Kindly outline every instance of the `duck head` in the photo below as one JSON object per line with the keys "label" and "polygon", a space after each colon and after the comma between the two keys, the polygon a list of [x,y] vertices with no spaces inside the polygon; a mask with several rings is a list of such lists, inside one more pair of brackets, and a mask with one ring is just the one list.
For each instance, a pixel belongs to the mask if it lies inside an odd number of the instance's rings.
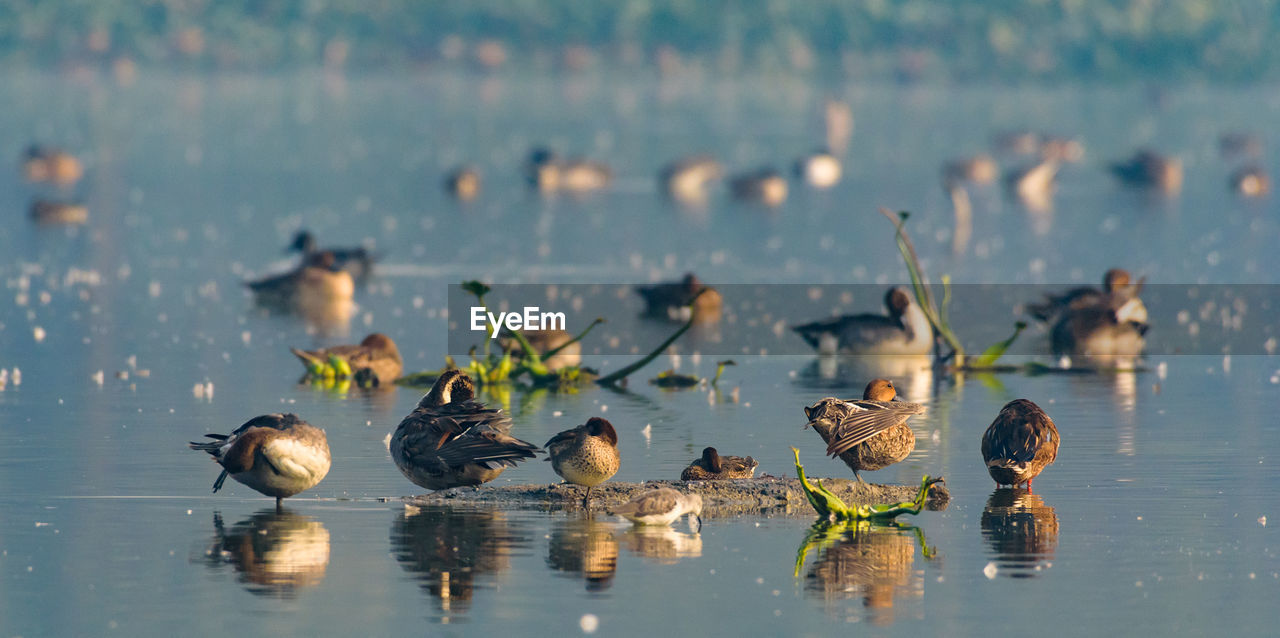
{"label": "duck head", "polygon": [[431,390],[419,403],[419,407],[437,407],[451,403],[471,400],[475,397],[474,385],[470,377],[460,370],[446,370],[436,381]]}
{"label": "duck head", "polygon": [[890,289],[886,294],[884,302],[890,316],[896,318],[901,318],[905,313],[911,304],[911,298],[904,289],[895,287]]}
{"label": "duck head", "polygon": [[314,237],[309,231],[301,230],[296,233],[292,242],[286,250],[286,252],[300,252],[304,254],[313,253],[316,249],[316,242]]}
{"label": "duck head", "polygon": [[1103,283],[1105,292],[1114,292],[1129,286],[1131,279],[1130,273],[1126,270],[1118,268],[1112,268],[1105,272]]}
{"label": "duck head", "polygon": [[598,417],[592,417],[587,421],[585,425],[588,435],[603,439],[611,445],[616,446],[618,439],[616,431],[612,425],[608,420]]}
{"label": "duck head", "polygon": [[722,472],[722,463],[717,451],[714,447],[706,447],[702,453],[702,459],[707,469],[714,473],[718,473]]}
{"label": "duck head", "polygon": [[896,400],[896,390],[891,380],[881,378],[877,378],[868,383],[864,390],[863,399],[875,401],[891,401]]}

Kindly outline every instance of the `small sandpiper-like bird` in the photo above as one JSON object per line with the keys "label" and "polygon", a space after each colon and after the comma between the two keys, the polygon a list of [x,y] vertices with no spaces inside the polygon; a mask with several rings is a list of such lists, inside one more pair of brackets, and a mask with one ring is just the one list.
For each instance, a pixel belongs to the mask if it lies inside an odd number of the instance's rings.
{"label": "small sandpiper-like bird", "polygon": [[223,469],[213,486],[213,492],[219,491],[227,476],[265,495],[275,497],[278,509],[283,499],[315,486],[326,476],[331,464],[330,451],[324,431],[312,426],[293,414],[270,414],[253,418],[228,435],[206,434],[213,441],[188,443],[191,449],[208,452]]}
{"label": "small sandpiper-like bird", "polygon": [[290,348],[292,353],[308,366],[315,362],[324,363],[331,354],[347,361],[356,380],[362,382],[366,380],[372,385],[388,385],[400,377],[403,370],[402,358],[393,340],[382,333],[369,334],[359,345],[340,345],[317,350],[307,351],[296,348]]}
{"label": "small sandpiper-like bird", "polygon": [[619,470],[620,456],[617,447],[617,434],[611,423],[603,418],[592,417],[583,425],[561,432],[550,439],[544,446],[554,471],[568,482],[586,487],[582,503],[585,508],[588,504],[591,488],[609,479]]}
{"label": "small sandpiper-like bird", "polygon": [[695,515],[700,531],[701,525],[702,497],[697,494],[685,494],[671,488],[665,488],[647,490],[638,494],[627,503],[610,510],[610,514],[622,516],[638,525],[666,525],[686,514]]}
{"label": "small sandpiper-like bird", "polygon": [[827,452],[831,457],[839,456],[853,471],[857,480],[863,481],[858,472],[878,470],[903,460],[915,449],[915,435],[905,422],[913,415],[923,413],[926,408],[921,404],[898,401],[893,383],[885,379],[875,379],[868,384],[864,391],[863,399],[846,401],[831,397],[825,398],[805,410],[809,423],[828,444]]}
{"label": "small sandpiper-like bird", "polygon": [[512,420],[499,409],[488,408],[475,400],[473,380],[457,369],[444,372],[437,380],[428,394],[421,399],[416,409],[399,424],[390,441],[391,456],[397,467],[412,483],[431,490],[440,490],[462,486],[477,486],[495,479],[506,469],[525,459],[534,458],[538,447],[508,435]]}
{"label": "small sandpiper-like bird", "polygon": [[982,437],[981,450],[989,474],[998,485],[1016,487],[1025,482],[1030,492],[1032,480],[1056,459],[1060,443],[1059,433],[1051,418],[1036,404],[1026,399],[1019,399],[1006,404]]}
{"label": "small sandpiper-like bird", "polygon": [[715,447],[707,447],[703,451],[701,456],[684,469],[681,475],[681,481],[710,480],[752,478],[758,463],[753,457],[720,456]]}

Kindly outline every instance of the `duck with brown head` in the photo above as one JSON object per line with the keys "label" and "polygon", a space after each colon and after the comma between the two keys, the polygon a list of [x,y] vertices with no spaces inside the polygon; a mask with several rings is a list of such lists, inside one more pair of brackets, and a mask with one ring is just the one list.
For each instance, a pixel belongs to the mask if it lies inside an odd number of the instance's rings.
{"label": "duck with brown head", "polygon": [[791,327],[793,331],[821,354],[888,355],[927,355],[933,347],[934,336],[932,327],[927,317],[905,289],[895,287],[886,292],[884,300],[888,315],[868,314],[848,315]]}
{"label": "duck with brown head", "polygon": [[410,481],[426,489],[439,490],[462,486],[477,486],[493,480],[509,467],[515,467],[519,461],[535,457],[540,448],[509,435],[511,420],[499,409],[487,408],[476,400],[473,382],[466,374],[458,370],[448,370],[439,377],[430,392],[421,399],[416,409],[401,422],[391,438],[390,450],[394,463]]}
{"label": "duck with brown head", "polygon": [[852,469],[858,482],[863,480],[858,472],[878,470],[903,460],[915,449],[915,435],[906,422],[912,415],[924,413],[924,405],[897,400],[896,390],[891,381],[877,378],[868,384],[864,391],[863,399],[846,401],[832,397],[824,398],[814,405],[804,408],[809,424],[828,444],[827,453],[833,457],[837,456]]}
{"label": "duck with brown head", "polygon": [[281,500],[317,485],[327,475],[331,462],[330,452],[325,431],[314,427],[293,414],[270,414],[253,418],[228,435],[206,434],[213,441],[188,443],[191,449],[207,452],[224,469],[212,487],[214,492],[219,491],[228,476],[262,494],[276,498],[277,508],[281,507]]}
{"label": "duck with brown head", "polygon": [[620,456],[617,447],[618,438],[616,431],[610,422],[602,418],[592,417],[585,424],[559,433],[550,439],[545,446],[554,471],[568,482],[586,487],[582,503],[584,508],[588,505],[591,488],[609,479],[619,470]]}
{"label": "duck with brown head", "polygon": [[684,469],[681,475],[681,481],[737,479],[742,478],[752,478],[758,463],[753,457],[721,456],[714,447],[707,447],[703,451],[701,456]]}
{"label": "duck with brown head", "polygon": [[304,366],[309,366],[315,362],[325,363],[330,355],[341,357],[350,365],[353,375],[359,382],[374,386],[389,384],[399,378],[403,370],[402,358],[393,340],[382,333],[369,334],[359,345],[342,345],[310,351],[304,351],[297,348],[290,348],[291,352],[303,362]]}

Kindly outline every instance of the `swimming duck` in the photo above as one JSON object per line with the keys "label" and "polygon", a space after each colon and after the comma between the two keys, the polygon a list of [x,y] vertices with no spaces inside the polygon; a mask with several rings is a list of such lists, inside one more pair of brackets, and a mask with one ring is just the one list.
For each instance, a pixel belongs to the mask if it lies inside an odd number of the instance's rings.
{"label": "swimming duck", "polygon": [[1058,430],[1050,417],[1037,404],[1025,399],[1018,399],[1006,404],[982,437],[981,450],[988,472],[998,486],[1007,485],[1015,487],[1025,482],[1030,492],[1032,480],[1056,459],[1060,443]]}
{"label": "swimming duck", "polygon": [[1271,188],[1269,176],[1264,169],[1255,165],[1249,165],[1236,170],[1230,177],[1230,184],[1233,191],[1247,197],[1258,197],[1268,194]]}
{"label": "swimming duck", "polygon": [[1127,185],[1156,189],[1171,194],[1179,191],[1183,180],[1183,169],[1180,159],[1163,156],[1152,151],[1143,149],[1127,160],[1113,163],[1110,167],[1110,172]]}
{"label": "swimming duck", "polygon": [[1101,289],[1086,286],[1074,288],[1060,294],[1046,294],[1044,302],[1028,304],[1027,310],[1037,320],[1048,323],[1054,323],[1061,313],[1070,310],[1106,303],[1108,298],[1113,294],[1138,295],[1145,280],[1141,280],[1134,284],[1128,271],[1120,268],[1113,268],[1106,271]]}
{"label": "swimming duck", "polygon": [[337,268],[345,270],[358,279],[365,278],[372,274],[374,262],[378,259],[365,247],[319,249],[314,237],[309,231],[301,230],[296,233],[292,242],[286,250],[302,253],[304,263],[309,263],[313,265],[325,265],[330,262],[325,256],[332,256],[332,262]]}
{"label": "swimming duck", "polygon": [[929,353],[933,345],[933,329],[924,313],[904,289],[895,287],[886,292],[885,300],[888,316],[867,314],[848,315],[790,328],[821,354],[891,355],[917,355]]}
{"label": "swimming duck", "polygon": [[819,150],[804,156],[797,160],[794,165],[794,174],[812,187],[823,189],[829,188],[837,184],[842,176],[842,166],[840,160],[833,154],[825,150]]}
{"label": "swimming duck", "polygon": [[684,469],[681,475],[681,481],[711,480],[752,478],[758,463],[753,457],[720,456],[715,447],[706,447],[703,451],[701,456]]}
{"label": "swimming duck", "polygon": [[723,175],[723,167],[714,157],[707,155],[694,155],[675,161],[662,168],[659,174],[660,187],[672,199],[686,203],[701,204],[706,200],[708,184]]}
{"label": "swimming duck", "polygon": [[24,172],[27,180],[35,182],[44,181],[50,181],[62,185],[73,184],[83,176],[83,167],[81,163],[75,156],[60,149],[43,147],[34,145],[27,149],[24,155]]}
{"label": "swimming duck", "polygon": [[885,379],[874,379],[866,386],[862,400],[845,401],[832,397],[825,398],[804,410],[809,424],[828,444],[827,453],[831,457],[839,456],[853,471],[857,480],[862,482],[859,472],[878,470],[903,460],[914,450],[915,438],[913,431],[906,423],[910,416],[926,411],[922,404],[899,401],[893,383]]}
{"label": "swimming duck", "polygon": [[621,516],[638,525],[668,525],[682,516],[692,514],[697,518],[699,530],[701,526],[702,497],[697,494],[685,494],[671,488],[662,487],[644,491],[638,494],[627,503],[610,510],[610,514]]}
{"label": "swimming duck", "polygon": [[1146,309],[1140,298],[1113,295],[1105,302],[1072,309],[1065,312],[1054,326],[1051,335],[1052,352],[1056,355],[1081,356],[1102,364],[1111,364],[1123,368],[1131,367],[1133,359],[1140,355],[1145,345],[1144,335],[1148,329]]}
{"label": "swimming duck", "polygon": [[561,160],[555,153],[545,148],[536,148],[531,153],[526,166],[526,177],[531,186],[542,192],[549,193],[558,191],[585,192],[602,189],[608,186],[612,179],[612,173],[608,166],[598,162],[580,159]]}
{"label": "swimming duck", "polygon": [[953,184],[964,182],[980,185],[990,184],[999,176],[999,169],[995,160],[989,155],[983,153],[974,156],[955,159],[948,162],[944,165],[943,172],[944,187],[948,188]]}
{"label": "swimming duck", "polygon": [[315,363],[326,363],[331,355],[344,359],[350,365],[355,381],[376,386],[389,384],[401,376],[403,369],[402,358],[394,341],[389,337],[381,333],[373,333],[364,338],[359,345],[340,345],[312,351],[304,351],[297,348],[290,348],[291,352],[308,367]]}
{"label": "swimming duck", "polygon": [[219,491],[228,476],[265,495],[275,497],[278,509],[283,499],[315,486],[322,480],[330,469],[331,457],[325,432],[312,426],[293,414],[270,414],[253,418],[228,435],[205,434],[214,441],[188,443],[191,449],[208,452],[223,469],[213,486],[213,492]]}
{"label": "swimming duck", "polygon": [[696,310],[698,322],[719,321],[721,314],[723,302],[718,291],[702,282],[692,273],[688,273],[678,282],[667,282],[646,286],[636,286],[636,292],[645,300],[646,306],[645,314],[652,317],[659,317],[686,322],[691,314],[690,305]]}
{"label": "swimming duck", "polygon": [[460,201],[468,202],[473,200],[479,193],[481,185],[481,178],[479,173],[474,167],[464,166],[456,169],[447,176],[444,183],[446,191]]}
{"label": "swimming duck", "polygon": [[88,209],[86,205],[76,203],[58,202],[38,199],[32,203],[30,211],[31,218],[40,224],[80,225],[87,222],[88,214]]}
{"label": "swimming duck", "polygon": [[[580,365],[581,361],[581,342],[568,343],[574,338],[564,330],[555,329],[553,330],[535,330],[521,331],[522,335],[542,357],[542,362],[549,370],[554,371],[567,367]],[[514,357],[519,357],[523,355],[521,344],[504,328],[497,341],[500,348]],[[557,353],[549,358],[544,355],[550,351],[563,346]]]}
{"label": "swimming duck", "polygon": [[591,488],[607,480],[616,473],[620,465],[620,457],[617,447],[617,434],[611,423],[603,418],[592,417],[585,424],[559,433],[550,439],[544,446],[554,471],[568,482],[586,487],[582,503],[584,508],[588,505]]}
{"label": "swimming duck", "polygon": [[777,171],[770,168],[763,168],[753,172],[737,175],[730,180],[730,191],[737,200],[756,202],[771,207],[775,207],[781,204],[786,200],[788,193],[787,181]]}
{"label": "swimming duck", "polygon": [[508,435],[512,420],[499,409],[488,408],[474,400],[475,393],[473,381],[462,371],[454,369],[444,372],[414,410],[399,424],[390,441],[391,456],[397,467],[414,484],[432,490],[440,490],[462,486],[476,486],[492,481],[508,468],[525,459],[533,458],[540,448]]}
{"label": "swimming duck", "polygon": [[245,283],[254,293],[260,303],[297,308],[322,308],[332,304],[350,303],[354,295],[355,284],[351,274],[337,267],[333,253],[321,252],[313,259],[309,259],[293,271]]}

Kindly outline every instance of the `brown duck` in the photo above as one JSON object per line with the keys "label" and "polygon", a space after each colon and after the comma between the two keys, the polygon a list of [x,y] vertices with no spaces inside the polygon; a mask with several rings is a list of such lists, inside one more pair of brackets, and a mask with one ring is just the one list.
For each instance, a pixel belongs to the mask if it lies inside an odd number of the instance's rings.
{"label": "brown duck", "polygon": [[474,382],[464,373],[456,369],[443,372],[427,395],[423,397],[415,410],[402,421],[392,436],[390,447],[392,459],[403,474],[413,483],[431,490],[439,490],[462,486],[476,486],[494,480],[506,469],[525,459],[534,458],[538,447],[508,435],[512,421],[499,409],[488,408],[474,400]]}
{"label": "brown duck", "polygon": [[1024,483],[1030,492],[1032,480],[1056,459],[1060,443],[1058,431],[1050,417],[1034,403],[1024,398],[1007,403],[982,437],[981,451],[989,473],[998,486],[1005,485],[1016,487]]}
{"label": "brown duck", "polygon": [[402,358],[393,340],[382,333],[369,334],[359,345],[340,345],[318,350],[306,351],[290,347],[291,352],[306,365],[316,362],[325,362],[331,354],[340,357],[347,361],[356,380],[362,382],[367,381],[372,385],[385,385],[391,383],[400,377],[403,370]]}
{"label": "brown duck", "polygon": [[709,322],[720,321],[723,302],[721,295],[716,289],[705,284],[694,273],[687,273],[680,281],[660,283],[636,288],[636,292],[646,301],[646,316],[661,317],[681,321],[688,321],[690,314],[690,305],[696,312],[698,322]]}
{"label": "brown duck", "polygon": [[616,473],[620,465],[620,457],[617,447],[617,434],[611,423],[603,418],[592,417],[583,425],[561,432],[550,439],[544,446],[554,471],[568,482],[586,487],[582,503],[584,507],[588,504],[591,488],[607,480]]}
{"label": "brown duck", "polygon": [[189,443],[191,449],[208,452],[223,469],[213,486],[213,492],[219,491],[228,476],[265,495],[275,497],[278,509],[283,499],[315,486],[326,476],[331,464],[330,451],[324,431],[311,425],[294,415],[277,413],[255,417],[227,435],[205,434],[211,441]]}
{"label": "brown duck", "polygon": [[715,447],[708,447],[703,450],[701,457],[695,460],[682,471],[681,481],[712,480],[752,478],[758,463],[753,457],[720,456]]}
{"label": "brown duck", "polygon": [[860,471],[874,471],[904,460],[914,449],[916,437],[906,422],[912,415],[925,412],[923,404],[898,401],[892,381],[876,378],[868,384],[864,391],[863,400],[846,401],[831,397],[825,398],[804,410],[811,426],[828,443],[827,454],[840,457],[853,471],[857,480],[861,482]]}

